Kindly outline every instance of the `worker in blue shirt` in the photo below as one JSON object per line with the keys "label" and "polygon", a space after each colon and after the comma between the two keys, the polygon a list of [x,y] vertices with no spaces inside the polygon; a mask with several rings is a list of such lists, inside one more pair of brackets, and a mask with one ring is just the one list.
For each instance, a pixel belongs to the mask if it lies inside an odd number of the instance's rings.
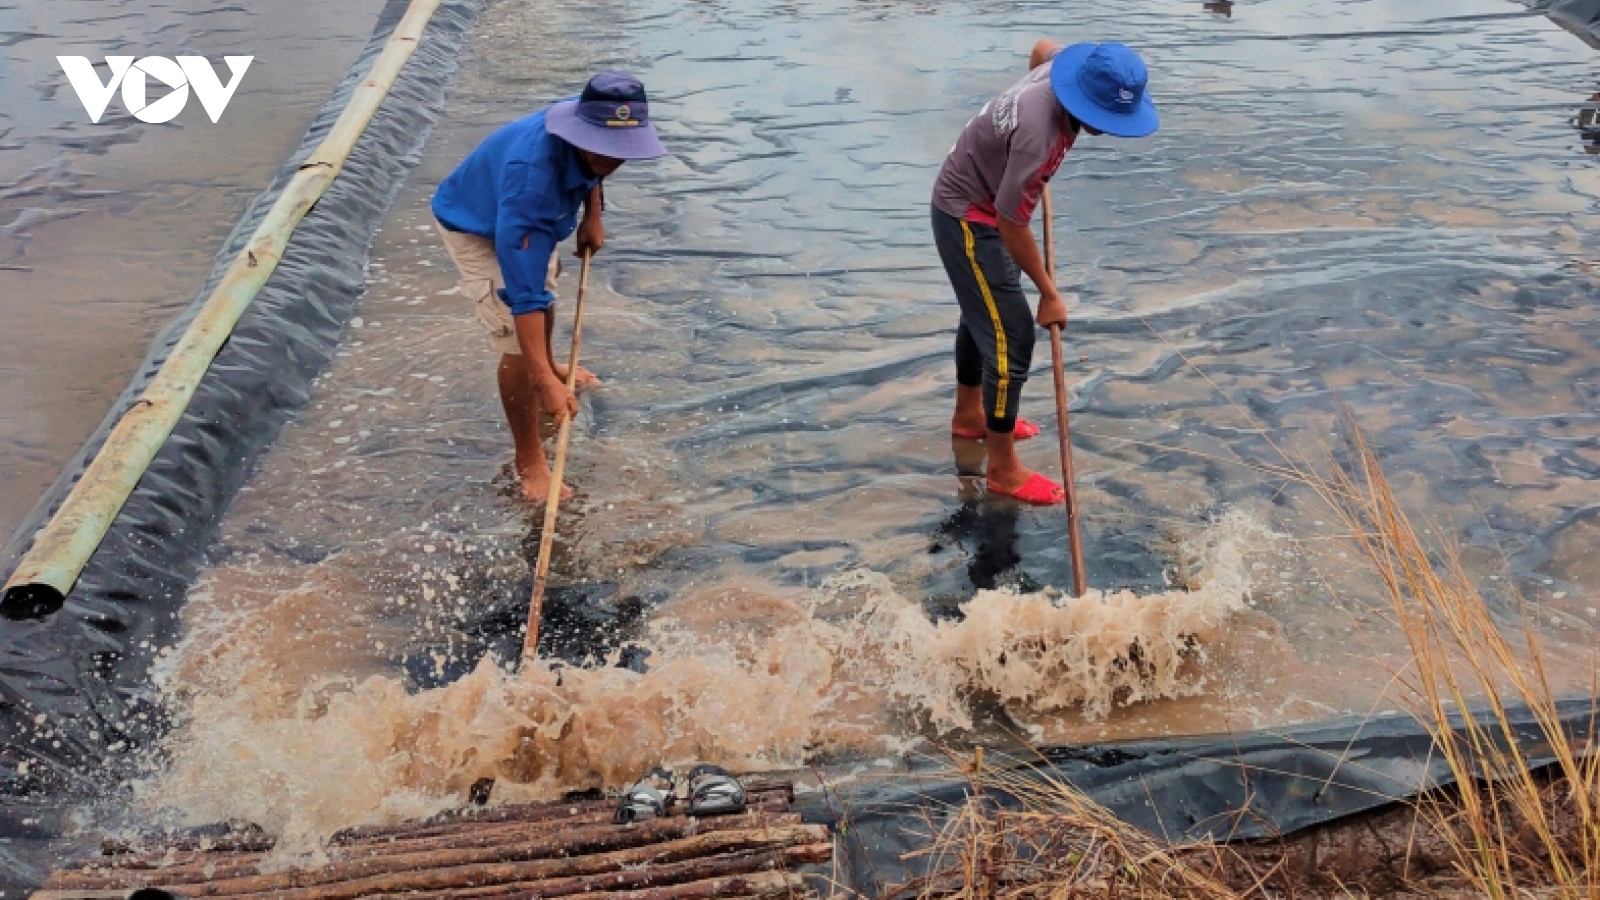
{"label": "worker in blue shirt", "polygon": [[[560,268],[556,245],[577,231],[577,254],[596,252],[603,244],[601,181],[627,160],[655,158],[667,153],[649,120],[646,94],[640,81],[625,72],[604,72],[593,77],[578,96],[501,127],[477,147],[438,187],[431,204],[445,246],[459,270],[461,291],[471,302],[493,348],[502,354],[498,372],[499,391],[515,445],[515,466],[524,497],[540,503],[547,497],[552,476],[540,441],[539,420],[541,411],[560,419],[578,412],[577,400],[565,386],[566,368],[555,364],[551,344],[555,280]],[[592,374],[579,369],[577,387],[598,383]]]}

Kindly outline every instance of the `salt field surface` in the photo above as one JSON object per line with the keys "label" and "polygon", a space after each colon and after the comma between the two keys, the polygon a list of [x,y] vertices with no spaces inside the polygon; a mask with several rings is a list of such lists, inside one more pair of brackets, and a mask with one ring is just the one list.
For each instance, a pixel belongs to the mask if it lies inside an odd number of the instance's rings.
{"label": "salt field surface", "polygon": [[[710,761],[746,770],[885,766],[943,743],[1010,747],[1263,729],[1402,708],[1393,679],[1410,655],[1382,592],[1323,501],[1283,467],[1331,467],[1349,417],[1370,439],[1399,495],[1440,544],[1455,546],[1505,626],[1533,625],[1547,643],[1558,689],[1589,690],[1600,580],[1590,548],[1600,532],[1600,320],[1592,281],[1600,171],[1575,118],[1600,83],[1596,51],[1538,14],[1499,0],[1469,0],[1442,17],[1401,0],[1211,4],[1149,0],[1006,3],[490,2],[473,32],[446,111],[372,249],[364,303],[315,393],[234,502],[151,677],[177,724],[141,778],[113,793],[122,826],[252,820],[307,854],[336,829],[441,810],[489,776],[499,801],[623,783],[651,764]],[[981,445],[950,439],[956,307],[927,227],[931,183],[954,136],[983,103],[1015,81],[1039,38],[1129,42],[1147,58],[1163,129],[1150,139],[1081,138],[1052,182],[1060,283],[1071,295],[1067,370],[1091,595],[1072,601],[1062,514],[984,496]],[[607,245],[593,265],[583,359],[601,378],[577,419],[541,648],[545,662],[515,670],[541,516],[518,499],[490,350],[461,293],[427,205],[436,184],[495,126],[575,92],[593,70],[638,73],[671,157],[624,167],[606,182]],[[1048,357],[1042,342],[1022,406],[1047,434],[1022,447],[1026,463],[1055,472]],[[558,312],[566,326],[578,278],[570,259]]]}
{"label": "salt field surface", "polygon": [[[97,425],[145,356],[150,340],[194,297],[210,270],[218,246],[245,207],[297,145],[310,121],[365,44],[382,2],[369,0],[320,5],[278,0],[241,5],[184,0],[147,4],[74,0],[25,0],[0,7],[0,275],[3,316],[0,341],[0,533],[9,536]],[[193,99],[186,114],[160,127],[139,122],[114,99],[100,122],[92,125],[55,59],[59,54],[84,55],[94,60],[120,53],[142,56],[209,55],[225,78],[224,55],[255,56],[220,122],[211,123]]]}

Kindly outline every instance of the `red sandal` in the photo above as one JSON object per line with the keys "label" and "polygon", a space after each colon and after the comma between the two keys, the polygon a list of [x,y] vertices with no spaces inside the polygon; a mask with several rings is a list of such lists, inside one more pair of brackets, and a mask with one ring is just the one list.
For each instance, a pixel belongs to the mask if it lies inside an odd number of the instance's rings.
{"label": "red sandal", "polygon": [[[1013,436],[1016,441],[1023,441],[1038,436],[1041,432],[1041,428],[1027,419],[1019,417],[1015,425]],[[970,432],[956,431],[952,430],[952,436],[959,439],[968,440],[982,440],[986,438],[988,431]]]}
{"label": "red sandal", "polygon": [[1046,506],[1063,503],[1065,499],[1065,491],[1061,485],[1041,474],[1035,472],[1023,485],[1014,491],[1008,491],[997,487],[991,482],[986,485],[990,493],[1013,498],[1027,503]]}

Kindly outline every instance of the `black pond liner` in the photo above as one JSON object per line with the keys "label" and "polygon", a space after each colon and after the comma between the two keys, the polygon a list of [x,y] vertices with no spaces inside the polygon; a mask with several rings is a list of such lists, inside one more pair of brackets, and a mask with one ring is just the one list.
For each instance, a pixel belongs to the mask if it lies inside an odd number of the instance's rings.
{"label": "black pond liner", "polygon": [[[58,612],[0,608],[0,783],[0,897],[42,874],[18,847],[50,841],[69,802],[96,796],[128,770],[131,749],[147,745],[163,724],[151,695],[149,671],[157,649],[174,643],[180,609],[220,519],[260,455],[311,396],[313,380],[329,362],[366,287],[364,270],[375,232],[421,152],[441,110],[463,38],[475,20],[483,0],[445,0],[331,187],[297,227],[286,253],[205,375],[194,398]],[[0,570],[9,574],[122,414],[131,406],[299,166],[326,135],[409,6],[408,0],[388,0],[367,45],[315,118],[298,149],[244,213],[221,248],[210,279],[187,310],[157,337],[144,364],[90,440],[0,553]]]}
{"label": "black pond liner", "polygon": [[1545,13],[1554,21],[1573,33],[1595,48],[1600,49],[1600,0],[1532,0],[1529,5]]}
{"label": "black pond liner", "polygon": [[[1174,842],[1268,838],[1374,810],[1456,781],[1425,730],[1411,715],[1342,719],[1285,729],[1189,740],[1131,741],[1089,746],[1048,748],[1016,767],[1071,784],[1124,821]],[[926,848],[930,827],[938,830],[944,812],[965,804],[970,784],[945,772],[934,774],[909,773],[808,797],[799,808],[808,820],[842,824],[836,857],[841,881],[864,896],[878,896],[883,888],[928,874],[929,857],[905,858],[905,853]],[[1511,728],[1532,769],[1555,762],[1549,743],[1526,707],[1510,711]],[[1594,735],[1595,700],[1578,697],[1556,705],[1563,727],[1580,744]],[[986,785],[983,797],[1001,808],[1022,808],[1016,797]],[[1478,721],[1494,721],[1482,711]]]}

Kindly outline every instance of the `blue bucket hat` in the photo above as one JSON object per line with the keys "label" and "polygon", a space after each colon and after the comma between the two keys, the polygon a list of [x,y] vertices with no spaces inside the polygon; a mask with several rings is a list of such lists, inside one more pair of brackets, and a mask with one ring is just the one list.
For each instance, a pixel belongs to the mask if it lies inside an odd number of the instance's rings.
{"label": "blue bucket hat", "polygon": [[656,158],[668,154],[649,121],[647,100],[643,84],[628,72],[601,72],[591,78],[578,98],[559,102],[551,106],[546,114],[546,131],[584,150],[617,159],[632,160]]}
{"label": "blue bucket hat", "polygon": [[1158,114],[1147,92],[1148,73],[1145,64],[1133,49],[1118,43],[1080,43],[1062,49],[1053,62],[1050,74],[1052,88],[1064,108],[1081,123],[1116,137],[1143,137],[1155,132],[1159,126]]}

